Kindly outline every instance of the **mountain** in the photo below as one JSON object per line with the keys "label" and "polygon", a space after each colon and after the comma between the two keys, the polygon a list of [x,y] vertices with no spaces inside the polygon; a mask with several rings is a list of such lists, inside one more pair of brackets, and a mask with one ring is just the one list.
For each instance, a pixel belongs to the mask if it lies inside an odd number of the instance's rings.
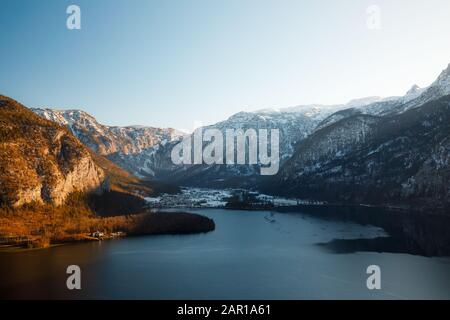
{"label": "mountain", "polygon": [[[113,162],[137,175],[159,179],[183,185],[209,187],[236,187],[256,188],[261,186],[270,191],[281,191],[291,195],[337,201],[377,203],[406,203],[407,194],[413,194],[419,204],[423,206],[427,197],[420,192],[430,193],[429,199],[447,198],[438,178],[429,180],[438,164],[435,159],[444,157],[443,174],[445,178],[446,149],[447,141],[439,132],[446,133],[445,123],[440,122],[446,117],[445,100],[450,91],[450,64],[429,87],[424,88],[414,85],[401,97],[371,97],[353,100],[346,104],[330,105],[302,105],[281,109],[266,109],[253,112],[240,112],[223,121],[201,129],[217,129],[223,133],[228,129],[280,129],[280,174],[273,179],[261,178],[259,165],[174,165],[171,160],[171,151],[181,138],[179,134],[163,136],[132,152],[121,147],[127,139],[114,136],[120,130],[98,124],[93,118],[83,121],[76,120],[70,110],[64,118],[65,124],[75,132],[86,145],[93,145],[93,150],[99,150],[101,145],[114,145],[106,156]],[[387,175],[371,170],[381,166]],[[403,158],[402,164],[390,159]],[[427,123],[433,123],[439,130],[435,130]],[[154,131],[141,134],[154,136]],[[378,191],[371,194],[366,187]],[[431,192],[434,187],[441,191]],[[423,110],[431,111],[428,116]],[[409,171],[409,166],[417,171]],[[433,118],[438,113],[439,118]]]}
{"label": "mountain", "polygon": [[[315,129],[318,130],[334,123],[344,118],[358,114],[379,115],[384,115],[400,113],[408,109],[409,108],[404,107],[408,102],[415,101],[427,88],[421,88],[416,85],[413,85],[404,96],[383,98],[375,97],[371,100],[364,100],[368,103],[358,105],[350,102],[345,106],[349,108],[342,108],[336,112],[330,115],[321,121]],[[411,106],[423,104],[420,100]]]}
{"label": "mountain", "polygon": [[350,100],[347,104],[325,105],[318,104],[308,105],[300,105],[292,107],[282,108],[278,110],[281,112],[288,112],[301,113],[313,119],[318,121],[322,120],[326,117],[340,110],[352,108],[361,108],[376,102],[383,101],[390,98],[385,98],[377,96],[370,96],[372,97],[367,97]]}
{"label": "mountain", "polygon": [[436,80],[428,87],[420,91],[418,95],[413,99],[408,100],[410,101],[405,101],[404,105],[401,106],[393,112],[402,112],[421,105],[427,102],[432,101],[438,99],[443,96],[450,94],[450,63],[447,68],[443,70]]}
{"label": "mountain", "polygon": [[[321,121],[338,110],[349,108],[349,106],[362,107],[375,101],[380,101],[381,97],[369,97],[351,101],[347,104],[337,105],[302,105],[279,109],[265,109],[252,112],[239,112],[224,121],[202,128],[203,130],[212,129],[218,129],[224,134],[226,129],[241,129],[245,131],[249,129],[257,130],[262,129],[279,129],[280,163],[282,164],[291,157],[297,144],[311,134]],[[178,184],[205,187],[244,187],[253,188],[264,179],[260,174],[260,164],[254,165],[175,165],[170,162],[170,151],[177,142],[175,141],[159,148],[146,155],[146,166],[154,175]]]}
{"label": "mountain", "polygon": [[[45,119],[51,120],[70,129],[84,144],[126,170],[139,177],[163,179],[182,184],[205,186],[227,186],[239,184],[243,181],[237,178],[244,176],[250,178],[246,183],[253,184],[255,179],[259,179],[259,165],[251,166],[224,166],[188,165],[176,166],[172,163],[170,155],[173,147],[177,144],[184,134],[173,129],[163,129],[147,127],[130,126],[124,127],[112,127],[101,124],[92,116],[82,110],[68,110],[40,109],[36,108],[32,110]],[[203,129],[217,128],[223,132],[227,129],[280,129],[280,155],[282,163],[292,155],[295,144],[303,139],[311,133],[320,121],[338,110],[353,107],[361,107],[376,101],[383,100],[379,97],[370,97],[351,101],[347,104],[337,105],[303,105],[280,109],[268,109],[251,112],[241,112],[233,115],[228,119]]]}
{"label": "mountain", "polygon": [[354,114],[316,131],[298,145],[294,154],[281,169],[279,175],[264,188],[273,192],[299,197],[317,199],[340,203],[360,203],[382,205],[411,206],[419,208],[431,208],[446,211],[450,204],[450,190],[448,183],[450,176],[450,96],[445,96],[399,114],[380,116],[361,114]]}
{"label": "mountain", "polygon": [[[172,193],[178,191],[175,187],[161,183],[145,181],[139,179],[116,165],[106,158],[87,147],[76,138],[68,128],[68,123],[79,129],[79,124],[72,122],[64,122],[62,127],[59,123],[61,118],[56,122],[45,119],[11,98],[0,96],[0,203],[9,206],[17,206],[34,202],[45,204],[62,205],[70,194],[79,192],[109,195],[111,201],[116,202],[120,200],[135,198],[136,202],[141,202],[138,198],[164,192]],[[69,110],[68,114],[83,116],[90,129],[96,128],[97,132],[104,130],[93,118],[82,112],[73,113]],[[60,113],[46,113],[50,115],[57,115]],[[111,192],[115,199],[111,200]],[[140,145],[135,141],[135,146]]]}
{"label": "mountain", "polygon": [[28,248],[47,248],[53,243],[94,240],[91,236],[93,231],[100,230],[108,238],[115,237],[119,230],[121,235],[154,234],[180,234],[212,231],[215,223],[210,219],[201,216],[184,213],[158,214],[148,212],[148,203],[144,200],[144,196],[155,196],[160,192],[168,193],[180,191],[178,189],[164,184],[141,180],[120,168],[104,157],[84,145],[72,134],[68,128],[52,121],[46,120],[13,99],[0,95],[0,235],[6,245]]}
{"label": "mountain", "polygon": [[264,190],[304,198],[309,198],[341,203],[363,203],[381,205],[413,206],[417,208],[432,208],[437,210],[446,211],[450,200],[450,191],[448,187],[450,150],[450,64],[428,88],[420,88],[415,84],[403,97],[392,97],[363,106],[339,110],[321,121],[312,134],[298,144],[293,155],[281,168],[278,176],[261,188]]}
{"label": "mountain", "polygon": [[[191,179],[185,179],[188,175],[194,177],[199,168],[195,168],[193,173],[188,172],[192,167],[177,167],[172,164],[170,154],[173,147],[181,138],[185,134],[173,129],[163,129],[148,127],[129,126],[125,127],[112,127],[101,124],[93,117],[82,110],[66,110],[44,109],[34,108],[34,112],[42,117],[67,127],[82,143],[101,155],[105,156],[116,164],[137,176],[151,178],[173,178],[174,181],[183,182]],[[241,128],[245,130],[249,128],[278,128],[282,131],[281,152],[283,160],[288,158],[292,153],[294,144],[305,137],[312,131],[318,120],[331,113],[335,110],[334,106],[301,106],[282,111],[272,110],[264,110],[256,112],[243,112],[233,115],[227,120],[208,127],[221,129],[230,128]],[[230,175],[235,176],[241,174],[253,175],[255,170],[242,167],[238,169],[225,170],[224,175]]]}
{"label": "mountain", "polygon": [[[173,165],[170,161],[170,152],[174,144],[170,144],[165,147],[160,148],[152,159],[159,157],[159,163],[163,162],[170,167],[153,171],[171,181],[179,184],[186,185],[208,187],[227,187],[248,186],[252,184],[260,178],[260,165],[208,165],[204,164],[200,165]],[[311,132],[315,125],[315,120],[302,112],[283,112],[272,110],[265,110],[256,112],[241,112],[234,115],[226,120],[207,127],[203,127],[202,130],[217,129],[225,136],[226,129],[244,130],[253,129],[257,131],[260,129],[279,129],[280,133],[280,161],[283,162],[292,154],[295,143],[304,138]],[[168,158],[169,161],[162,162],[160,154]],[[148,163],[153,165],[153,162]]]}
{"label": "mountain", "polygon": [[43,203],[62,204],[70,193],[78,191],[89,191],[101,188],[105,173],[93,160],[88,149],[82,144],[66,129],[50,121],[43,119],[16,101],[4,96],[0,96],[0,187],[1,203],[8,206],[18,206],[33,202]]}
{"label": "mountain", "polygon": [[383,116],[384,115],[392,115],[401,113],[413,108],[420,106],[427,102],[435,100],[446,95],[450,94],[450,63],[447,68],[443,70],[436,80],[428,87],[424,88],[414,85],[408,90],[404,96],[383,98],[376,99],[377,97],[370,103],[363,105],[351,105],[351,103],[347,104],[348,108],[343,108],[335,113],[326,118],[317,126],[316,130],[320,129],[337,121],[345,117],[357,114],[366,114]]}
{"label": "mountain", "polygon": [[[252,112],[240,112],[221,122],[201,128],[204,131],[210,129],[217,129],[225,136],[226,129],[242,130],[279,129],[280,163],[286,161],[293,153],[295,144],[310,134],[321,117],[321,113],[332,112],[310,106],[288,111],[269,109]],[[170,153],[175,143],[171,143],[160,148],[148,158],[148,164],[156,175],[173,182],[184,185],[207,187],[250,187],[260,180],[260,164],[254,165],[173,165],[170,159]],[[161,166],[162,163],[167,167]]]}
{"label": "mountain", "polygon": [[177,138],[183,134],[178,131],[170,128],[165,129],[141,126],[127,126],[123,127],[115,126],[108,126],[98,123],[94,117],[84,111],[78,110],[66,110],[44,109],[34,108],[33,111],[45,119],[50,120],[68,128],[82,143],[90,148],[97,153],[106,157],[118,165],[132,173],[141,176],[152,175],[141,168],[145,168],[145,160],[141,159],[140,155],[149,153],[160,144],[164,144]]}

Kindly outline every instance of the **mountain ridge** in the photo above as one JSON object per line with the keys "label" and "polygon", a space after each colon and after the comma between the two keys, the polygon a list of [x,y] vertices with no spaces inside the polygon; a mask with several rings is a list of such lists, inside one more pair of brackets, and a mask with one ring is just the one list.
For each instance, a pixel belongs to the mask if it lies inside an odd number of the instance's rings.
{"label": "mountain ridge", "polygon": [[[272,186],[265,186],[273,192],[294,196],[313,197],[332,202],[407,206],[421,208],[432,208],[445,212],[450,202],[450,190],[446,184],[450,179],[450,95],[397,115],[388,116],[356,115],[343,119],[314,133],[298,145],[295,153],[280,170],[280,174],[271,182]],[[341,130],[338,135],[334,130]]]}
{"label": "mountain ridge", "polygon": [[140,152],[144,149],[152,147],[164,140],[171,140],[183,134],[172,128],[160,128],[145,126],[110,126],[101,124],[91,115],[85,111],[77,109],[71,109],[67,110],[43,108],[32,108],[32,111],[44,118],[55,122],[61,125],[68,127],[72,132],[76,136],[86,145],[101,155],[107,156],[114,153],[119,152],[126,155]]}
{"label": "mountain ridge", "polygon": [[[294,171],[286,169],[299,154],[306,156],[299,148],[305,148],[310,143],[310,155],[315,155],[310,160],[311,166],[305,167],[312,175],[320,171],[318,167],[324,158],[351,159],[347,157],[362,157],[360,147],[373,142],[372,137],[377,134],[376,126],[386,127],[384,122],[388,123],[397,116],[400,122],[414,110],[426,119],[426,114],[422,114],[420,108],[431,109],[428,104],[433,102],[438,103],[450,92],[450,64],[430,86],[424,88],[414,85],[402,96],[384,98],[376,96],[351,100],[347,104],[326,106],[320,105],[303,105],[279,109],[265,109],[252,112],[239,112],[222,121],[212,125],[203,127],[203,129],[218,129],[222,132],[227,129],[280,129],[280,171],[288,171],[292,175]],[[110,155],[110,160],[133,173],[141,176],[160,179],[187,186],[208,187],[240,187],[257,189],[264,185],[267,181],[259,176],[259,165],[174,165],[170,158],[170,151],[180,138],[181,134],[176,139],[159,143],[154,147],[144,149],[140,152],[133,154],[114,153]],[[441,147],[435,146],[436,150],[426,149],[436,158],[441,151],[440,157],[445,157],[446,148],[444,143]],[[406,154],[407,144],[399,137],[394,144],[398,144],[399,152]],[[417,175],[415,182],[423,181],[432,174],[424,167],[421,175]],[[285,179],[285,183],[296,185],[294,180]],[[294,196],[301,197],[306,195],[311,196],[309,191],[304,194],[299,193]],[[312,186],[320,183],[307,180]],[[297,172],[302,172],[303,168],[296,167]],[[416,151],[424,157],[423,150]],[[422,127],[417,124],[416,129],[420,131]],[[379,147],[384,150],[382,146],[374,146],[374,151]],[[387,157],[378,161],[388,161]],[[435,162],[430,158],[429,165]],[[320,176],[317,181],[324,181]],[[404,181],[405,185],[413,183]],[[435,131],[429,128],[430,134]],[[402,175],[399,170],[395,174]]]}

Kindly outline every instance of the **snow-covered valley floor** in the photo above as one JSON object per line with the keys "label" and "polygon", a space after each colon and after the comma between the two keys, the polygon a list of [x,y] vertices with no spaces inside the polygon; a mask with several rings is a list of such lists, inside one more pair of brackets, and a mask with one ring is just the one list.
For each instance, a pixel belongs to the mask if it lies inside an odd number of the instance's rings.
{"label": "snow-covered valley floor", "polygon": [[[182,188],[181,193],[177,194],[163,194],[157,197],[149,197],[145,198],[151,208],[224,208],[228,199],[236,192],[242,191],[244,190],[230,189],[226,189],[222,190],[218,189],[194,188]],[[271,202],[276,207],[282,207],[309,204],[320,205],[325,203],[297,199],[277,197],[258,193],[254,193],[257,199],[267,202]]]}

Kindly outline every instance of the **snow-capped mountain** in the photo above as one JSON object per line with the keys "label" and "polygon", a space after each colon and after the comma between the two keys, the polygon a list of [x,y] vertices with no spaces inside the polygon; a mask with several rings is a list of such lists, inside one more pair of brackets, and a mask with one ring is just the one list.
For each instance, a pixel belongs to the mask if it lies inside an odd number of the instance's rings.
{"label": "snow-capped mountain", "polygon": [[[224,121],[202,128],[203,130],[210,129],[218,129],[225,135],[226,129],[241,129],[245,131],[249,129],[253,129],[257,131],[260,129],[279,129],[280,162],[282,163],[292,155],[295,144],[305,138],[314,128],[317,123],[315,119],[302,112],[283,112],[275,110],[263,110],[255,112],[241,112],[234,115]],[[233,186],[249,186],[254,184],[256,179],[260,179],[260,165],[180,165],[173,167],[168,178],[174,181],[185,185],[204,186],[214,186],[218,187]],[[168,152],[160,149],[160,151],[170,155]],[[245,181],[240,178],[246,177]]]}
{"label": "snow-capped mountain", "polygon": [[406,100],[410,101],[411,100],[416,98],[423,93],[426,89],[427,88],[421,88],[417,85],[415,83],[407,92],[405,96]]}
{"label": "snow-capped mountain", "polygon": [[[250,177],[259,175],[259,166],[233,166],[173,165],[171,158],[171,150],[181,137],[181,133],[177,132],[173,139],[166,139],[149,148],[144,148],[136,153],[114,152],[109,154],[108,158],[120,166],[141,177],[145,177],[169,180],[183,184],[208,185],[227,185],[230,181],[242,176]],[[310,134],[319,121],[344,105],[340,106],[303,106],[278,110],[274,109],[269,109],[252,112],[242,112],[232,115],[229,119],[203,128],[204,129],[216,128],[223,132],[227,129],[256,129],[280,129],[280,155],[282,163],[292,155],[295,144]]]}
{"label": "snow-capped mountain", "polygon": [[[382,100],[380,97],[370,97],[351,101],[347,104],[335,105],[303,105],[280,109],[265,109],[252,112],[238,112],[226,120],[203,128],[204,129],[218,129],[224,134],[226,129],[241,129],[245,131],[249,129],[257,130],[262,129],[279,129],[280,165],[291,157],[297,144],[311,134],[317,126],[323,119],[339,110],[349,108],[349,106],[362,107],[374,101]],[[169,149],[173,148],[173,144],[168,144],[148,156],[143,171],[152,172],[155,176],[185,185],[208,187],[253,187],[263,179],[260,174],[260,165],[173,165],[170,161],[170,153]]]}
{"label": "snow-capped mountain", "polygon": [[441,97],[450,94],[450,64],[429,87],[421,88],[417,85],[413,85],[403,96],[396,96],[384,98],[374,97],[373,101],[367,100],[367,104],[354,105],[350,102],[343,108],[325,118],[317,127],[315,130],[321,129],[328,125],[330,125],[346,117],[360,114],[364,114],[382,116],[399,114],[413,108],[418,107],[427,102],[439,99]]}
{"label": "snow-capped mountain", "polygon": [[450,189],[448,189],[450,156],[450,65],[431,86],[426,88],[412,87],[405,96],[391,98],[362,107],[340,110],[323,120],[312,134],[298,144],[293,155],[281,168],[278,176],[264,187],[266,191],[279,192],[298,197],[310,197],[322,200],[339,202],[404,205],[409,204],[425,207],[441,204],[440,210],[444,210],[450,203]]}
{"label": "snow-capped mountain", "polygon": [[171,141],[182,134],[176,130],[141,126],[127,126],[123,127],[117,126],[109,126],[98,123],[94,117],[84,111],[78,110],[66,110],[44,109],[34,108],[33,111],[42,117],[67,127],[86,145],[101,155],[108,155],[119,152],[125,155],[139,153],[143,150],[154,146],[165,141]]}
{"label": "snow-capped mountain", "polygon": [[137,157],[143,153],[150,153],[156,148],[180,137],[182,133],[174,129],[168,128],[159,128],[140,126],[109,126],[101,124],[91,115],[81,110],[66,110],[44,109],[34,108],[33,111],[42,117],[67,127],[82,143],[101,155],[105,156],[123,168],[133,173],[138,173],[140,163],[136,163],[135,155]]}
{"label": "snow-capped mountain", "polygon": [[[237,165],[228,166],[224,165],[211,166],[207,165],[173,165],[171,158],[171,152],[174,145],[179,141],[175,140],[164,144],[160,144],[157,148],[145,150],[143,153],[127,156],[121,156],[122,159],[110,158],[117,163],[123,161],[136,163],[135,168],[139,167],[139,174],[167,180],[185,185],[208,186],[226,186],[232,183],[231,181],[243,176],[248,177],[250,182],[252,177],[259,176],[259,166]],[[226,129],[241,129],[245,131],[248,129],[280,129],[280,153],[281,161],[286,160],[293,152],[295,143],[305,138],[314,128],[317,121],[307,116],[300,112],[283,112],[272,110],[265,110],[256,112],[241,112],[234,115],[224,121],[202,128],[203,130],[210,129],[218,129],[224,134]]]}
{"label": "snow-capped mountain", "polygon": [[[228,180],[241,176],[254,176],[259,175],[259,166],[221,166],[216,167],[202,166],[174,166],[169,155],[172,148],[184,134],[176,130],[137,126],[116,127],[100,124],[94,117],[81,110],[60,110],[35,108],[34,112],[47,119],[68,127],[84,144],[100,154],[106,156],[112,161],[123,168],[140,177],[169,178],[182,183],[203,185],[202,180],[208,185],[215,181],[226,184]],[[232,115],[229,119],[204,128],[216,128],[224,132],[227,129],[280,129],[280,158],[281,164],[293,154],[295,145],[309,135],[323,119],[339,110],[354,107],[362,107],[374,101],[383,100],[379,97],[370,97],[351,101],[347,104],[333,105],[303,105],[280,109],[268,109],[251,112],[242,112]]]}
{"label": "snow-capped mountain", "polygon": [[371,104],[364,108],[362,108],[362,112],[365,113],[383,115],[389,115],[397,114],[422,105],[427,102],[439,99],[439,98],[450,94],[450,63],[447,68],[441,72],[437,79],[429,86],[425,88],[421,88],[415,85],[402,97],[394,98],[390,100],[384,105]]}
{"label": "snow-capped mountain", "polygon": [[308,105],[301,105],[292,107],[284,108],[276,110],[283,113],[294,113],[301,114],[313,120],[317,121],[321,121],[333,114],[342,110],[353,108],[362,108],[374,103],[388,100],[391,98],[385,98],[377,96],[371,96],[362,98],[354,99],[345,104],[327,105],[318,104]]}
{"label": "snow-capped mountain", "polygon": [[[330,196],[326,188],[341,188],[348,199],[373,201],[368,194],[361,196],[365,186],[370,184],[373,189],[380,186],[395,193],[408,193],[411,188],[430,190],[432,181],[446,190],[439,182],[439,178],[427,180],[432,172],[426,168],[447,162],[448,156],[448,138],[439,134],[439,130],[447,135],[449,123],[441,120],[447,118],[446,96],[450,94],[450,64],[429,87],[421,88],[415,85],[401,97],[371,97],[352,100],[346,104],[328,105],[302,105],[280,109],[266,109],[253,112],[240,112],[221,122],[202,129],[216,128],[223,132],[228,129],[280,129],[280,173],[277,181],[268,182],[299,197],[324,191],[323,196]],[[44,117],[69,127],[82,142],[102,154],[106,154],[110,160],[139,176],[156,178],[185,185],[212,187],[257,187],[266,182],[261,178],[259,165],[174,165],[171,160],[171,151],[183,134],[172,129],[163,129],[140,127],[110,127],[99,124],[94,118],[79,110],[59,111],[37,108],[36,112]],[[375,185],[362,181],[376,176]],[[432,143],[428,140],[428,146],[421,148],[427,141],[427,137],[434,137]],[[381,167],[393,177],[386,176],[380,173]],[[353,186],[361,186],[361,190],[351,192]],[[416,191],[409,194],[420,196]],[[411,148],[412,144],[417,144],[417,148]],[[385,196],[388,200],[394,197]],[[440,191],[438,196],[445,194]]]}
{"label": "snow-capped mountain", "polygon": [[439,210],[445,210],[450,204],[450,191],[448,187],[450,158],[450,95],[393,116],[376,116],[360,114],[345,118],[320,130],[316,131],[298,145],[294,154],[281,168],[278,176],[263,188],[264,190],[291,196],[343,203],[362,203],[384,205],[409,205],[421,207],[429,207],[440,205]]}
{"label": "snow-capped mountain", "polygon": [[213,128],[221,130],[223,133],[227,129],[240,129],[244,130],[252,129],[256,130],[263,129],[278,129],[280,132],[280,153],[282,160],[289,157],[292,154],[295,143],[303,139],[312,132],[317,122],[315,113],[314,115],[307,112],[287,112],[272,110],[263,110],[265,111],[249,112],[241,112],[234,115],[226,120],[210,126],[205,127],[204,129],[208,129]]}
{"label": "snow-capped mountain", "polygon": [[450,63],[447,68],[443,70],[436,80],[428,87],[422,90],[418,96],[414,99],[406,101],[405,105],[400,107],[396,112],[402,112],[415,107],[422,105],[427,102],[436,100],[442,97],[450,94]]}

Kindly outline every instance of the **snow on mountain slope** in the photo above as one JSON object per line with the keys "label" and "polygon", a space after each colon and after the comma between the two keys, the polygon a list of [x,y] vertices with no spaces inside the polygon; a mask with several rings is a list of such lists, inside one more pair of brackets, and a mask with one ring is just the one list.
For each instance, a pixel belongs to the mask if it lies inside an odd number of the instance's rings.
{"label": "snow on mountain slope", "polygon": [[390,101],[386,104],[382,105],[372,104],[361,110],[365,113],[383,115],[392,115],[401,113],[413,108],[418,107],[430,101],[433,101],[450,94],[450,63],[448,66],[429,87],[421,88],[415,85],[402,97]]}
{"label": "snow on mountain slope", "polygon": [[279,112],[288,113],[299,113],[313,120],[317,121],[321,121],[325,119],[331,115],[342,110],[353,108],[361,108],[369,105],[376,102],[385,101],[390,99],[377,96],[373,96],[369,97],[354,99],[345,104],[327,105],[315,104],[317,105],[302,105],[291,107],[279,109]]}
{"label": "snow on mountain slope", "polygon": [[43,109],[34,108],[33,111],[42,117],[68,127],[83,143],[101,155],[109,155],[118,152],[125,154],[130,154],[139,153],[143,150],[154,146],[166,140],[170,141],[182,134],[173,129],[165,129],[141,126],[129,126],[125,127],[113,126],[108,126],[98,123],[96,119],[84,111],[78,110],[65,110]]}
{"label": "snow on mountain slope", "polygon": [[[106,156],[118,165],[136,175],[142,177],[171,178],[188,184],[205,180],[208,185],[211,180],[226,181],[241,176],[253,177],[259,174],[259,166],[176,166],[171,163],[170,152],[176,142],[183,134],[177,130],[135,126],[119,127],[108,126],[98,123],[96,119],[84,111],[75,110],[32,109],[33,111],[45,118],[66,126],[86,145],[98,153]],[[232,115],[229,119],[204,128],[216,128],[224,132],[227,129],[270,129],[278,129],[280,133],[280,162],[282,163],[292,155],[296,144],[311,134],[316,127],[322,120],[340,110],[352,107],[361,107],[376,101],[382,101],[382,97],[370,97],[353,100],[346,104],[334,105],[303,105],[280,109],[268,109],[251,112],[242,112]]]}
{"label": "snow on mountain slope", "polygon": [[69,128],[72,132],[82,143],[101,155],[105,156],[120,166],[133,173],[137,173],[142,161],[138,161],[132,156],[136,155],[137,157],[143,153],[147,154],[159,146],[176,139],[183,134],[179,131],[170,128],[166,129],[141,126],[129,126],[123,127],[102,125],[92,116],[85,112],[80,110],[65,110],[43,109],[34,108],[34,112],[44,118],[52,121]]}
{"label": "snow on mountain slope", "polygon": [[[220,182],[220,185],[227,185],[228,181],[244,176],[252,177],[260,174],[259,166],[237,165],[228,166],[220,165],[213,166],[205,165],[174,165],[171,160],[171,151],[177,141],[173,140],[166,143],[159,144],[157,148],[144,150],[143,152],[131,155],[115,154],[110,159],[122,166],[131,165],[134,169],[134,173],[143,176],[149,176],[168,180],[186,185],[209,186],[213,185],[218,186],[215,182]],[[226,129],[240,129],[244,130],[253,129],[257,131],[261,129],[278,129],[280,133],[280,162],[284,161],[292,155],[295,144],[309,135],[317,124],[316,115],[310,117],[307,112],[282,112],[271,109],[254,112],[240,112],[221,122],[203,128],[203,130],[210,129],[218,129],[225,134]]]}
{"label": "snow on mountain slope", "polygon": [[[223,132],[227,129],[280,129],[280,162],[281,166],[295,153],[296,145],[309,136],[340,122],[338,127],[333,128],[335,134],[328,136],[328,140],[335,143],[333,148],[321,148],[327,152],[332,152],[334,156],[352,151],[352,148],[367,137],[366,130],[374,119],[385,116],[393,116],[422,105],[426,102],[435,100],[450,92],[450,65],[431,86],[422,89],[415,84],[404,96],[383,98],[378,96],[352,100],[346,104],[326,105],[302,105],[279,109],[266,109],[253,112],[240,112],[223,121],[203,128],[217,128]],[[162,129],[143,127],[110,127],[99,124],[93,117],[82,111],[76,110],[61,111],[46,109],[34,109],[39,115],[69,127],[82,142],[101,154],[107,155],[110,160],[137,175],[168,179],[187,185],[208,186],[227,186],[244,183],[241,177],[246,177],[246,182],[252,185],[259,174],[259,166],[237,165],[228,166],[186,165],[175,166],[172,162],[170,156],[172,148],[183,134],[172,129]],[[351,136],[344,139],[345,134]],[[352,120],[342,121],[348,118]]]}
{"label": "snow on mountain slope", "polygon": [[[419,107],[427,102],[435,100],[447,95],[450,94],[450,64],[429,87],[421,88],[417,85],[413,85],[404,96],[392,97],[376,99],[377,97],[370,103],[357,105],[353,105],[349,102],[346,106],[349,108],[343,108],[325,118],[318,125],[315,131],[319,130],[340,120],[346,117],[358,114],[379,115],[377,116],[394,115],[399,114],[413,108]],[[370,99],[365,101],[370,102]]]}
{"label": "snow on mountain slope", "polygon": [[[349,107],[347,105],[361,106],[383,98],[375,97],[370,97],[365,99],[353,100],[348,104],[327,106],[323,105],[305,105],[279,109],[265,109],[252,112],[240,112],[221,122],[202,128],[205,129],[218,129],[224,133],[228,129],[241,129],[245,131],[249,129],[257,130],[262,129],[279,129],[280,163],[282,164],[291,157],[297,144],[311,134],[321,120],[338,110]],[[262,179],[260,172],[260,165],[181,165],[175,166],[162,158],[163,153],[167,158],[171,153],[166,149],[174,147],[169,144],[165,147],[161,148],[154,154],[150,155],[151,160],[145,164],[150,167],[148,171],[153,172],[156,176],[160,176],[161,172],[165,172],[164,178],[185,185],[211,187],[226,187],[241,186],[253,187]]]}
{"label": "snow on mountain slope", "polygon": [[317,131],[297,145],[295,153],[281,168],[278,176],[268,183],[264,190],[297,197],[348,203],[367,203],[386,206],[387,204],[436,208],[443,211],[450,202],[450,190],[448,186],[449,172],[448,167],[450,156],[449,150],[450,118],[450,94],[402,113],[388,116],[377,116],[362,114],[350,116]]}
{"label": "snow on mountain slope", "polygon": [[423,90],[417,97],[408,101],[402,106],[396,110],[397,113],[405,111],[422,105],[427,102],[436,100],[442,97],[450,94],[450,63],[447,68],[443,70],[436,80],[428,87]]}
{"label": "snow on mountain slope", "polygon": [[279,174],[264,187],[269,191],[315,199],[348,203],[369,203],[379,205],[415,206],[419,208],[431,208],[448,212],[450,193],[448,186],[449,173],[450,93],[450,64],[428,88],[420,88],[415,84],[403,97],[393,97],[361,107],[340,110],[323,120],[312,134],[298,144],[293,155],[281,168]]}
{"label": "snow on mountain slope", "polygon": [[[260,177],[260,165],[174,165],[171,161],[170,156],[174,143],[168,143],[151,154],[146,154],[146,161],[140,160],[144,165],[141,171],[151,172],[154,176],[184,185],[199,186],[215,186],[219,187],[237,184],[245,182],[239,177],[246,177],[248,183],[252,183],[252,179]],[[212,129],[218,129],[225,135],[226,129],[241,129],[245,131],[249,129],[253,129],[257,131],[260,129],[278,129],[280,140],[280,162],[285,161],[293,152],[295,144],[305,138],[314,128],[318,122],[300,112],[282,112],[274,110],[263,110],[256,112],[240,112],[231,116],[227,120],[208,126],[202,128],[203,130]]]}

